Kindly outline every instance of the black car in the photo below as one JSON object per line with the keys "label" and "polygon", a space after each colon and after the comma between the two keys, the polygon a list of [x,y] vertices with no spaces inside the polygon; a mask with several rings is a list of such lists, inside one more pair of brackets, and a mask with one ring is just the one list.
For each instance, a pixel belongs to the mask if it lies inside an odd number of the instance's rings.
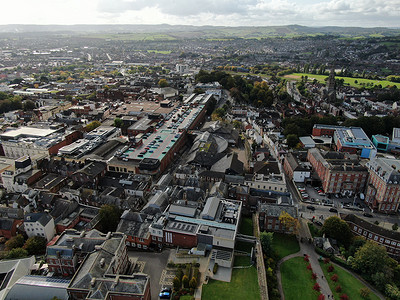
{"label": "black car", "polygon": [[310,210],[315,211],[315,207],[311,205],[308,205],[306,208]]}
{"label": "black car", "polygon": [[323,223],[319,221],[315,221],[314,223],[319,226],[323,226]]}
{"label": "black car", "polygon": [[329,209],[330,212],[336,213],[339,211],[337,209],[332,207],[332,208]]}
{"label": "black car", "polygon": [[366,217],[371,218],[374,216],[372,214],[365,212],[362,214]]}

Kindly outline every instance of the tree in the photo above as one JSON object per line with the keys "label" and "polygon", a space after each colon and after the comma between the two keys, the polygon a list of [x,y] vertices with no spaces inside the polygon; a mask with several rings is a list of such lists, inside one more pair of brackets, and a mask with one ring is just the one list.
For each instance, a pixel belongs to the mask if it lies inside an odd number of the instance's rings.
{"label": "tree", "polygon": [[371,279],[375,282],[379,282],[383,281],[383,284],[389,282],[392,277],[392,271],[389,265],[391,261],[390,260],[385,248],[372,241],[368,241],[356,251],[352,265],[355,270],[358,271],[369,279]]}
{"label": "tree", "polygon": [[392,230],[395,231],[397,231],[399,227],[397,223],[394,223],[392,226]]}
{"label": "tree", "polygon": [[176,275],[173,280],[173,286],[175,290],[179,290],[181,286],[181,281]]}
{"label": "tree", "polygon": [[23,105],[23,110],[26,111],[31,111],[36,108],[35,103],[33,101],[29,100],[28,100],[24,102]]}
{"label": "tree", "polygon": [[101,208],[99,213],[100,217],[100,224],[103,232],[111,232],[115,231],[117,227],[120,220],[120,217],[122,213],[120,209],[117,206],[113,205],[103,205]]}
{"label": "tree", "polygon": [[360,290],[360,296],[364,299],[368,299],[371,292],[370,289],[369,289],[366,287],[362,288]]}
{"label": "tree", "polygon": [[273,233],[271,232],[261,232],[260,236],[260,240],[263,251],[265,255],[270,256],[271,256],[272,252]]}
{"label": "tree", "polygon": [[30,255],[37,255],[44,254],[46,250],[47,241],[46,238],[39,236],[33,236],[26,241],[23,247],[26,251],[27,250]]}
{"label": "tree", "polygon": [[159,87],[164,88],[164,87],[168,87],[169,85],[168,81],[165,79],[160,79],[158,83]]}
{"label": "tree", "polygon": [[287,145],[291,148],[297,147],[296,146],[299,142],[298,136],[295,134],[291,134],[287,135]]}
{"label": "tree", "polygon": [[114,126],[118,128],[121,128],[123,126],[123,122],[121,118],[115,118],[114,121]]}
{"label": "tree", "polygon": [[90,123],[86,126],[86,131],[89,132],[95,129],[100,126],[101,126],[101,123],[98,121],[94,121]]}
{"label": "tree", "polygon": [[195,289],[197,286],[197,282],[196,278],[192,277],[192,278],[189,283],[189,287]]}
{"label": "tree", "polygon": [[187,275],[184,275],[182,279],[182,284],[184,288],[188,288],[189,286],[189,279]]}
{"label": "tree", "polygon": [[24,249],[22,248],[15,248],[11,250],[7,253],[7,254],[5,258],[8,259],[14,259],[23,258],[28,256],[28,252]]}
{"label": "tree", "polygon": [[284,211],[282,211],[279,217],[279,220],[283,225],[288,231],[292,231],[293,234],[297,234],[298,232],[299,227],[299,223],[298,219],[295,218],[291,216],[291,215]]}
{"label": "tree", "polygon": [[23,247],[24,243],[24,237],[20,234],[17,235],[9,239],[5,244],[6,250],[11,250],[15,248],[19,248]]}
{"label": "tree", "polygon": [[336,216],[332,216],[328,218],[327,218],[324,224],[321,229],[321,232],[327,236],[328,237],[335,239],[346,247],[348,247],[350,244],[352,240],[352,234],[348,225],[345,221]]}

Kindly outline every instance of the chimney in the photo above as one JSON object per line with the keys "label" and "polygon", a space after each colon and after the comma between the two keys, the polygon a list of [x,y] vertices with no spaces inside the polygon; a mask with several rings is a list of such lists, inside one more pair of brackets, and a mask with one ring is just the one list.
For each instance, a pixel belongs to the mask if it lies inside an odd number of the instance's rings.
{"label": "chimney", "polygon": [[90,282],[91,287],[94,287],[96,282],[96,278],[92,278]]}
{"label": "chimney", "polygon": [[344,163],[344,171],[348,170],[347,169],[347,165],[348,164]]}

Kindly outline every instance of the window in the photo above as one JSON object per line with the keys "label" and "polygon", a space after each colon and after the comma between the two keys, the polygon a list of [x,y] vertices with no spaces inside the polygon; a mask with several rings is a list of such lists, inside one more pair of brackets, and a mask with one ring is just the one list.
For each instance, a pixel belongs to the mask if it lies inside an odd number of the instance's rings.
{"label": "window", "polygon": [[152,240],[156,240],[156,237],[154,236],[152,236]]}
{"label": "window", "polygon": [[357,231],[358,228],[355,224],[354,227],[354,231]]}
{"label": "window", "polygon": [[381,243],[385,242],[384,241],[384,238],[380,238],[379,241]]}
{"label": "window", "polygon": [[158,237],[158,241],[161,242],[162,242],[162,237]]}
{"label": "window", "polygon": [[362,231],[362,228],[359,228],[358,230],[358,234],[359,232],[361,235]]}

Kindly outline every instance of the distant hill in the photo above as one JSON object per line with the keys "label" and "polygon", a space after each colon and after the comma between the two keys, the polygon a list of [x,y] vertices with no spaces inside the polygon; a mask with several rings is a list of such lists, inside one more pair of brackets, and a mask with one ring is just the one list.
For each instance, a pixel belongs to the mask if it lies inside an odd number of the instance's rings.
{"label": "distant hill", "polygon": [[400,35],[400,29],[394,29],[381,27],[373,28],[328,26],[324,27],[311,27],[296,25],[279,26],[241,27],[207,26],[171,25],[161,24],[163,25],[0,25],[0,33],[27,33],[31,32],[52,34],[53,33],[64,33],[84,35],[89,35],[92,37],[99,37],[110,38],[110,35],[160,34],[160,40],[164,37],[171,39],[204,38],[209,39],[250,38],[287,37],[316,36],[333,35],[341,37],[382,37]]}

